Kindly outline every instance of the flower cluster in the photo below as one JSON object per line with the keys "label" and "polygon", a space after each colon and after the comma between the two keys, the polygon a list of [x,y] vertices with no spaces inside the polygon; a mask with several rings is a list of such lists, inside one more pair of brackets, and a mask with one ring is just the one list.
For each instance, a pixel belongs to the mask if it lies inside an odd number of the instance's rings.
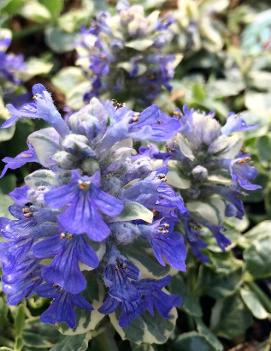
{"label": "flower cluster", "polygon": [[242,151],[242,139],[233,133],[254,129],[256,125],[247,125],[239,114],[230,113],[223,128],[214,117],[213,113],[207,113],[191,109],[185,106],[183,111],[177,110],[173,114],[180,117],[180,129],[176,135],[166,146],[166,152],[161,152],[154,148],[144,149],[143,153],[152,153],[154,157],[166,160],[169,170],[167,176],[168,182],[181,193],[189,213],[179,224],[180,231],[184,233],[194,255],[204,262],[208,260],[207,256],[202,253],[202,249],[207,248],[208,233],[212,234],[223,251],[231,242],[224,234],[224,224],[226,217],[233,217],[241,219],[244,215],[244,209],[242,198],[247,192],[257,190],[260,186],[250,182],[258,175],[256,169],[250,165],[251,157]]}
{"label": "flower cluster", "polygon": [[186,241],[190,244],[193,253],[202,260],[208,258],[201,252],[206,246],[201,228],[208,229],[215,237],[219,246],[224,250],[230,241],[222,234],[223,215],[241,217],[244,213],[241,196],[244,191],[258,188],[249,181],[255,177],[255,169],[249,165],[249,157],[240,151],[241,143],[239,137],[231,136],[234,132],[250,129],[240,116],[231,114],[222,128],[212,115],[184,108],[184,112],[176,111],[172,117],[165,114],[155,104],[139,113],[119,104],[108,102],[102,103],[94,96],[87,105],[63,120],[50,95],[42,85],[38,84],[33,87],[34,101],[19,108],[7,105],[11,116],[1,127],[9,127],[21,118],[41,118],[52,126],[32,133],[28,138],[29,149],[12,158],[4,158],[6,165],[2,175],[9,169],[15,169],[28,162],[39,162],[43,168],[27,176],[25,180],[25,185],[16,189],[10,194],[15,203],[9,209],[14,219],[1,218],[1,233],[4,240],[0,245],[0,253],[3,275],[3,291],[7,294],[8,304],[16,304],[35,293],[51,299],[51,304],[40,318],[47,323],[66,323],[73,329],[76,325],[76,307],[90,311],[94,308],[84,294],[89,288],[88,272],[95,269],[97,282],[104,287],[99,312],[105,314],[117,313],[121,327],[126,327],[136,318],[147,312],[154,314],[156,310],[163,318],[169,318],[170,309],[181,304],[181,299],[165,290],[171,279],[166,272],[160,279],[144,275],[131,254],[141,244],[141,255],[151,256],[163,267],[169,266],[178,271],[186,271]]}
{"label": "flower cluster", "polygon": [[22,72],[24,65],[24,60],[22,55],[17,55],[6,52],[11,42],[11,32],[7,29],[1,29],[0,32],[0,88],[4,90],[9,85],[11,86],[15,84],[16,86],[20,81],[17,73]]}
{"label": "flower cluster", "polygon": [[85,98],[88,102],[92,96],[98,96],[110,91],[110,97],[122,101],[124,96],[144,104],[154,100],[160,94],[162,87],[171,90],[170,81],[174,75],[174,69],[180,59],[178,55],[168,54],[164,50],[171,40],[173,35],[171,27],[173,21],[171,17],[159,17],[159,11],[155,11],[146,17],[144,9],[141,5],[130,6],[120,1],[117,14],[113,15],[103,12],[99,14],[89,29],[83,29],[79,37],[76,48],[78,56],[77,63],[91,79],[90,91],[86,93]]}
{"label": "flower cluster", "polygon": [[17,188],[10,194],[15,203],[9,208],[13,219],[1,218],[1,234],[4,239],[0,247],[3,289],[9,304],[17,304],[23,299],[35,294],[53,299],[50,307],[42,314],[41,319],[48,323],[66,322],[72,328],[76,326],[75,306],[91,311],[93,307],[82,294],[88,288],[88,272],[95,269],[97,278],[106,287],[106,295],[99,309],[100,313],[109,314],[116,310],[119,315],[119,324],[124,327],[138,316],[148,311],[153,314],[156,309],[161,316],[167,318],[171,309],[181,303],[179,297],[167,293],[164,289],[171,279],[165,276],[158,280],[141,276],[140,271],[126,254],[125,247],[139,240],[152,251],[158,262],[165,267],[167,261],[172,267],[184,271],[186,251],[182,235],[174,231],[174,224],[187,212],[182,199],[165,181],[167,169],[161,161],[158,165],[147,155],[139,155],[134,148],[134,142],[146,141],[153,142],[163,142],[172,138],[179,128],[179,121],[164,114],[154,104],[139,114],[125,107],[115,106],[112,102],[102,103],[94,98],[83,108],[64,121],[55,107],[50,95],[41,84],[33,86],[34,101],[17,108],[7,105],[11,116],[1,127],[9,127],[21,118],[41,118],[52,126],[35,132],[28,136],[28,149],[14,158],[5,158],[6,166],[2,174],[9,169],[15,169],[29,162],[39,162],[43,168],[26,177],[24,186]]}

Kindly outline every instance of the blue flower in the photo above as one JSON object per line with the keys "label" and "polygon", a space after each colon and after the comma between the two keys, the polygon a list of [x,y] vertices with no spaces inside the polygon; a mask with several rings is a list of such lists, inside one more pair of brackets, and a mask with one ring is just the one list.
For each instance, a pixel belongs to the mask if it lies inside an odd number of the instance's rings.
{"label": "blue flower", "polygon": [[229,135],[235,132],[238,132],[251,130],[256,128],[258,126],[256,125],[248,125],[242,118],[239,114],[231,113],[230,113],[225,124],[221,129],[222,133],[225,135]]}
{"label": "blue flower", "polygon": [[42,268],[42,277],[48,282],[54,283],[62,288],[67,292],[74,294],[78,294],[85,289],[87,284],[83,272],[80,271],[79,263],[83,263],[92,268],[96,268],[99,264],[99,260],[95,252],[88,243],[84,236],[74,236],[70,234],[62,232],[62,233],[54,235],[37,242],[33,247],[33,253],[38,259],[47,258],[53,258],[52,262],[49,265]]}
{"label": "blue flower", "polygon": [[194,223],[188,218],[186,218],[184,222],[184,227],[187,240],[189,242],[191,249],[193,255],[200,261],[204,263],[206,263],[209,261],[208,256],[203,253],[202,250],[206,249],[208,245],[204,242],[202,238],[200,238],[200,226]]}
{"label": "blue flower", "polygon": [[17,74],[24,71],[25,65],[24,59],[22,55],[17,55],[9,53],[5,53],[10,45],[11,41],[11,33],[7,30],[3,29],[5,30],[1,30],[0,45],[0,80],[3,80],[4,86],[5,88],[5,80],[16,85],[20,83],[20,80]]}
{"label": "blue flower", "polygon": [[29,149],[20,153],[15,157],[14,158],[8,157],[3,158],[2,161],[6,164],[0,176],[1,179],[6,173],[8,169],[12,169],[13,170],[21,167],[27,163],[32,162],[38,162],[38,160],[34,149],[31,144],[28,145]]}
{"label": "blue flower", "polygon": [[102,241],[110,234],[110,230],[103,218],[102,214],[112,217],[119,215],[123,209],[123,203],[119,200],[111,195],[102,191],[100,188],[100,175],[98,171],[91,177],[85,176],[81,176],[79,171],[73,171],[71,181],[70,183],[54,188],[45,194],[45,202],[54,208],[65,208],[58,216],[58,220],[62,227],[68,232],[74,234],[79,234],[86,233],[93,241]]}
{"label": "blue flower", "polygon": [[[176,55],[162,53],[164,48],[169,44],[173,36],[173,32],[170,27],[174,20],[169,17],[165,18],[157,16],[155,12],[149,16],[145,15],[143,7],[139,5],[133,6],[121,6],[117,6],[117,14],[113,15],[103,12],[98,15],[88,30],[84,28],[79,35],[76,47],[78,57],[76,62],[82,69],[85,75],[90,78],[91,85],[90,89],[85,95],[85,101],[93,96],[98,96],[110,90],[111,96],[122,99],[124,93],[126,98],[136,101],[142,104],[152,101],[158,96],[164,87],[169,90],[171,89],[170,82],[174,75],[174,70],[177,63]],[[142,48],[135,43],[143,41]],[[129,41],[124,39],[129,37]],[[156,22],[152,23],[155,18]]]}
{"label": "blue flower", "polygon": [[169,218],[170,217],[177,219],[177,218],[186,216],[188,211],[187,210],[181,195],[175,193],[171,186],[166,183],[166,178],[167,168],[163,167],[157,170],[152,172],[149,176],[139,181],[127,189],[123,190],[122,194],[122,198],[138,202],[142,204],[146,207],[160,213],[160,216]]}
{"label": "blue flower", "polygon": [[153,250],[155,256],[159,263],[163,266],[165,266],[165,261],[171,265],[172,267],[181,271],[186,271],[186,249],[184,241],[180,233],[174,232],[174,223],[170,220],[165,219],[161,219],[156,221],[150,225],[141,225],[140,228],[143,234],[145,234]]}
{"label": "blue flower", "polygon": [[142,310],[147,311],[153,316],[156,309],[160,315],[164,318],[168,319],[170,311],[174,307],[180,306],[182,302],[181,298],[178,295],[168,294],[164,291],[161,290],[170,283],[171,277],[168,276],[159,280],[143,279],[136,283],[137,288],[141,295],[142,305]]}
{"label": "blue flower", "polygon": [[256,178],[257,174],[257,172],[256,168],[250,165],[251,158],[247,155],[243,155],[231,161],[225,161],[229,166],[229,168],[233,183],[236,187],[240,187],[246,190],[253,191],[261,188],[261,186],[256,184],[251,183],[250,181]]}
{"label": "blue flower", "polygon": [[120,327],[126,327],[136,318],[141,314],[141,302],[139,293],[133,282],[139,279],[139,272],[138,268],[122,256],[114,249],[111,252],[111,256],[104,273],[104,280],[105,284],[109,289],[106,297],[102,305],[99,309],[99,312],[105,314],[110,314],[116,310],[120,311],[119,320]]}
{"label": "blue flower", "polygon": [[23,118],[42,119],[49,123],[58,131],[60,135],[64,136],[70,132],[66,124],[57,110],[54,104],[51,96],[42,84],[35,84],[32,89],[33,96],[34,102],[24,104],[21,108],[18,109],[14,106],[10,104],[7,107],[11,116],[11,117],[1,125],[1,128],[7,128],[15,124],[18,120]]}
{"label": "blue flower", "polygon": [[35,289],[35,292],[39,295],[48,298],[52,298],[52,302],[47,310],[41,314],[41,320],[45,323],[52,324],[61,323],[65,323],[71,328],[76,328],[76,320],[75,307],[79,308],[84,309],[90,312],[93,308],[91,304],[82,296],[79,294],[71,294],[64,291],[58,287],[53,287],[51,284],[45,283]]}

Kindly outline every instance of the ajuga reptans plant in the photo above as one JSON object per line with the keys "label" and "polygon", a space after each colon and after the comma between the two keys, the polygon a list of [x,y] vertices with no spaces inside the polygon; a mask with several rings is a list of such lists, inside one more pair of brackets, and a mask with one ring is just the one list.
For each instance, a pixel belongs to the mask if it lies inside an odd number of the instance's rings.
{"label": "ajuga reptans plant", "polygon": [[[56,108],[50,95],[40,83],[33,86],[33,101],[18,108],[7,105],[11,117],[1,127],[9,127],[22,118],[41,118],[51,126],[30,134],[27,141],[29,149],[12,158],[4,158],[6,165],[2,175],[10,169],[15,169],[29,162],[39,163],[42,168],[26,176],[24,185],[13,190],[10,195],[14,202],[10,209],[11,218],[1,218],[1,232],[0,255],[2,267],[2,285],[9,304],[14,305],[33,295],[49,298],[51,303],[41,316],[43,322],[52,324],[65,323],[72,329],[77,325],[77,311],[84,310],[90,314],[97,310],[103,315],[116,314],[120,326],[125,328],[137,318],[148,313],[170,319],[172,309],[181,304],[181,297],[171,294],[165,288],[170,284],[169,267],[174,272],[186,270],[187,246],[200,260],[207,260],[208,231],[214,236],[221,249],[225,250],[230,242],[223,233],[224,216],[242,217],[244,213],[241,197],[245,192],[258,188],[250,182],[255,176],[255,169],[249,165],[249,157],[240,151],[241,143],[240,138],[230,134],[251,128],[237,115],[230,115],[222,128],[213,115],[187,109],[175,111],[173,116],[168,116],[153,105],[140,112],[135,112],[125,106],[108,101],[102,102],[93,97],[85,107],[63,119]],[[157,262],[163,271],[162,277],[158,279],[142,268],[141,257],[147,257]],[[100,296],[92,301],[88,293],[93,287],[93,276]],[[141,254],[134,257],[139,245]],[[220,216],[213,215],[219,211]]]}

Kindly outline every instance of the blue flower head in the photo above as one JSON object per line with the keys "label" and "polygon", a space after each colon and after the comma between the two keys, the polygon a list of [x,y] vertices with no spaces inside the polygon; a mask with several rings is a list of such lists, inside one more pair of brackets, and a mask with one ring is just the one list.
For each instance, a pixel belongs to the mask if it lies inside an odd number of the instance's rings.
{"label": "blue flower head", "polygon": [[11,42],[11,32],[7,29],[0,29],[0,88],[2,88],[4,92],[8,91],[12,86],[17,86],[20,82],[20,73],[22,73],[25,67],[24,59],[22,55],[17,55],[10,53],[6,52]]}
{"label": "blue flower head", "polygon": [[[51,304],[41,316],[43,322],[53,324],[65,323],[71,328],[77,327],[77,309],[92,310],[91,301],[84,297],[89,287],[92,270],[99,286],[104,286],[104,301],[98,308],[101,313],[108,314],[117,311],[120,326],[125,327],[135,319],[145,313],[153,313],[155,308],[163,317],[168,318],[170,310],[180,302],[177,298],[164,292],[164,288],[169,282],[168,278],[160,281],[140,279],[140,269],[130,260],[127,247],[132,244],[135,248],[143,241],[146,245],[145,255],[153,255],[161,266],[169,265],[184,272],[186,252],[183,235],[173,228],[179,219],[188,217],[188,212],[183,199],[167,182],[167,160],[154,159],[151,152],[137,150],[138,143],[160,143],[171,140],[180,128],[180,121],[163,113],[154,105],[147,108],[142,112],[136,112],[124,106],[120,107],[108,102],[102,102],[94,97],[87,105],[64,120],[55,106],[51,96],[40,83],[33,86],[33,101],[20,107],[9,106],[11,117],[1,127],[9,127],[22,118],[42,118],[49,126],[33,133],[27,139],[29,149],[12,158],[4,158],[5,166],[2,175],[29,162],[40,164],[41,168],[28,175],[23,186],[14,190],[10,195],[14,202],[9,209],[14,219],[1,218],[0,223],[2,240],[0,244],[0,257],[2,269],[3,290],[7,296],[8,303],[15,304],[33,295],[43,296],[51,300]],[[158,145],[153,145],[152,150],[158,150]],[[157,302],[163,298],[163,307]]]}
{"label": "blue flower head", "polygon": [[112,97],[122,100],[124,95],[134,101],[145,104],[154,100],[164,88],[170,90],[175,67],[178,62],[177,56],[173,54],[168,54],[166,49],[173,37],[172,24],[174,20],[170,17],[159,17],[159,12],[153,12],[149,16],[145,15],[143,7],[139,5],[128,6],[128,3],[122,4],[118,3],[117,12],[113,15],[105,12],[99,13],[88,30],[84,28],[79,36],[76,47],[78,57],[76,62],[90,79],[91,83],[90,90],[84,95],[87,101],[94,96],[99,96],[110,90]]}

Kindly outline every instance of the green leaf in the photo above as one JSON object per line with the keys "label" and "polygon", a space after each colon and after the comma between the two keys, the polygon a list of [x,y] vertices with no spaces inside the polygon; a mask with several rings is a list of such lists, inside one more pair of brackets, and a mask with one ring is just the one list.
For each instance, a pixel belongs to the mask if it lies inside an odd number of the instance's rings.
{"label": "green leaf", "polygon": [[45,23],[51,20],[51,15],[47,8],[37,1],[33,0],[28,0],[21,9],[20,12],[21,16],[25,17],[27,19],[33,21],[37,23]]}
{"label": "green leaf", "polygon": [[53,19],[57,19],[59,16],[64,7],[64,0],[39,0],[39,1],[43,6],[47,8],[51,15]]}
{"label": "green leaf", "polygon": [[208,340],[205,336],[200,334],[196,332],[190,332],[188,333],[183,333],[180,337],[179,335],[175,341],[174,340],[172,351],[217,351],[217,350]]}
{"label": "green leaf", "polygon": [[260,301],[257,296],[250,288],[246,286],[247,287],[243,287],[240,291],[241,296],[245,304],[255,318],[260,319],[266,319],[270,316]]}
{"label": "green leaf", "polygon": [[145,242],[138,240],[132,244],[123,246],[122,253],[129,258],[129,260],[133,261],[136,266],[140,269],[142,279],[143,278],[159,278],[163,277],[169,273],[169,266],[165,267],[161,266],[153,256],[153,255],[148,252],[148,248]]}
{"label": "green leaf", "polygon": [[80,28],[84,25],[89,25],[93,11],[93,3],[87,0],[83,4],[83,8],[77,9],[73,9],[66,13],[61,16],[58,21],[58,25],[60,29],[66,32],[71,33],[80,30]]}
{"label": "green leaf", "polygon": [[257,144],[258,156],[261,161],[271,162],[271,154],[270,149],[271,151],[271,134],[269,134],[261,137],[257,140]]}
{"label": "green leaf", "polygon": [[[177,295],[181,296],[183,300],[183,305],[182,303],[181,309],[191,316],[196,317],[201,317],[202,315],[202,310],[197,292],[198,291],[193,291],[193,289],[185,283],[184,279],[179,275],[181,274],[176,274],[173,278],[170,284],[170,292]],[[189,276],[189,271],[188,274]]]}
{"label": "green leaf", "polygon": [[62,69],[52,78],[52,83],[62,92],[67,95],[75,86],[84,81],[85,81],[85,78],[83,74],[81,69],[76,67],[66,67]]}
{"label": "green leaf", "polygon": [[251,246],[245,250],[243,255],[247,270],[252,274],[255,279],[262,279],[267,278],[271,276],[271,237],[269,231],[265,236],[261,236],[257,239],[253,241]]}
{"label": "green leaf", "polygon": [[50,351],[83,351],[87,350],[90,337],[90,334],[83,334],[85,335],[65,336],[63,340],[50,349]]}
{"label": "green leaf", "polygon": [[189,189],[191,185],[191,181],[188,179],[183,177],[179,174],[177,169],[171,169],[170,167],[170,169],[166,176],[168,184],[169,184],[175,188],[180,189]]}
{"label": "green leaf", "polygon": [[188,210],[192,212],[195,216],[202,218],[210,223],[215,225],[219,225],[220,223],[220,215],[214,207],[209,204],[205,202],[195,201],[188,201],[187,206]]}
{"label": "green leaf", "polygon": [[25,325],[23,332],[23,337],[25,348],[38,351],[37,347],[42,350],[47,350],[60,341],[62,337],[55,327],[47,324],[41,323],[39,319],[35,319],[31,320],[28,319]]}
{"label": "green leaf", "polygon": [[[0,129],[0,142],[7,141],[13,138],[15,131],[15,126],[11,126],[13,127]],[[3,117],[3,115],[0,116]],[[1,110],[0,111],[1,114]],[[1,109],[1,106],[0,108]]]}
{"label": "green leaf", "polygon": [[45,31],[45,38],[46,42],[50,49],[57,53],[61,53],[68,52],[73,50],[75,46],[76,35],[74,34],[68,33],[56,27],[47,27]]}
{"label": "green leaf", "polygon": [[245,238],[249,239],[251,241],[257,240],[261,237],[263,237],[268,236],[268,235],[271,231],[271,220],[265,220],[255,226],[251,229],[245,233]]}
{"label": "green leaf", "polygon": [[215,335],[203,322],[200,318],[196,318],[196,321],[197,329],[200,334],[205,336],[205,337],[208,341],[215,349],[217,351],[222,351],[224,350],[223,346],[219,340]]}
{"label": "green leaf", "polygon": [[5,194],[9,194],[16,186],[16,176],[13,174],[9,174],[11,175],[6,175],[5,177],[0,180],[0,191]]}
{"label": "green leaf", "polygon": [[21,335],[24,328],[25,322],[25,306],[22,302],[16,309],[15,320],[14,325],[15,335],[17,336]]}
{"label": "green leaf", "polygon": [[34,148],[38,159],[41,164],[45,167],[49,167],[55,164],[55,161],[51,159],[55,153],[60,149],[59,142],[59,136],[57,132],[56,132],[54,128],[48,127],[50,128],[44,128],[40,130],[34,132],[29,135],[28,140]]}
{"label": "green leaf", "polygon": [[245,331],[250,327],[253,321],[252,317],[249,311],[248,311],[241,298],[238,294],[237,294],[221,300],[217,300],[212,310],[211,319],[211,328],[214,333],[220,336],[228,339],[232,339],[239,336],[244,335]]}
{"label": "green leaf", "polygon": [[25,177],[25,182],[29,187],[48,186],[54,186],[58,185],[58,182],[56,176],[54,172],[49,170],[41,169],[42,170],[38,170]]}
{"label": "green leaf", "polygon": [[203,267],[202,278],[200,287],[202,288],[205,294],[217,299],[217,298],[221,298],[229,296],[233,294],[239,287],[241,283],[242,273],[242,269],[237,269],[227,274],[223,274],[219,273],[218,274],[212,270],[206,267]]}
{"label": "green leaf", "polygon": [[165,343],[172,333],[174,329],[177,317],[177,311],[175,308],[170,312],[169,319],[164,319],[157,313],[153,316],[147,313],[133,321],[128,327],[124,329],[119,326],[115,313],[110,315],[110,319],[112,324],[123,340],[127,339],[137,344],[147,343],[148,344],[161,344]]}
{"label": "green leaf", "polygon": [[48,62],[46,58],[30,58],[26,63],[26,67],[22,75],[22,76],[24,80],[28,80],[33,77],[37,75],[43,75],[48,74],[51,70],[53,66],[53,63]]}
{"label": "green leaf", "polygon": [[125,45],[126,47],[134,49],[138,51],[143,51],[147,49],[148,48],[153,45],[153,40],[149,39],[137,39],[126,43]]}
{"label": "green leaf", "polygon": [[11,204],[13,204],[13,201],[8,195],[0,194],[0,216],[11,218],[12,218],[11,214],[10,214],[8,209]]}
{"label": "green leaf", "polygon": [[67,327],[66,325],[62,325],[57,329],[64,335],[68,335],[68,336],[85,334],[85,333],[89,332],[89,339],[91,338],[91,334],[90,332],[95,330],[96,327],[104,317],[104,314],[99,313],[97,309],[101,306],[101,302],[93,301],[92,300],[92,305],[93,305],[95,309],[91,313],[83,310],[79,310],[77,313],[77,324],[76,328],[72,329]]}
{"label": "green leaf", "polygon": [[148,223],[152,223],[153,219],[153,212],[141,204],[137,202],[131,201],[127,202],[126,201],[125,207],[120,216],[114,218],[113,221],[116,222],[128,221],[141,219]]}
{"label": "green leaf", "polygon": [[202,85],[198,83],[194,83],[192,87],[192,91],[195,99],[199,102],[203,101],[205,99],[206,95],[206,93],[204,89],[203,85]]}

